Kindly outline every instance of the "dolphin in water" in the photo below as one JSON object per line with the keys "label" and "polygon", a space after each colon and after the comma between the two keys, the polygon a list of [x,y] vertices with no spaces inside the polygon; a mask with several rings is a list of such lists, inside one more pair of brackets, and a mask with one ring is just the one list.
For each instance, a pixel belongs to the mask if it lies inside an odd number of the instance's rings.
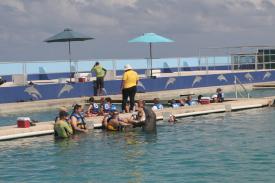
{"label": "dolphin in water", "polygon": [[150,108],[146,107],[144,108],[145,118],[143,129],[146,133],[151,133],[156,132],[156,116],[155,112]]}
{"label": "dolphin in water", "polygon": [[192,84],[192,88],[196,83],[199,83],[202,79],[202,77],[200,76],[196,76]]}
{"label": "dolphin in water", "polygon": [[73,86],[69,84],[65,84],[62,88],[58,94],[58,97],[60,97],[63,93],[68,92],[69,93],[74,87]]}
{"label": "dolphin in water", "polygon": [[253,77],[250,73],[246,73],[244,76],[247,80],[251,81],[255,79]]}
{"label": "dolphin in water", "polygon": [[142,127],[143,131],[147,133],[155,133],[156,131],[156,115],[154,111],[150,108],[149,107],[145,107],[144,110],[145,116],[145,120],[141,121],[138,122],[133,125],[134,128],[138,127]]}
{"label": "dolphin in water", "polygon": [[270,72],[266,72],[263,78],[263,80],[268,79],[270,78],[272,74]]}
{"label": "dolphin in water", "polygon": [[216,78],[220,81],[224,81],[227,82],[228,81],[224,75],[222,74],[220,75]]}
{"label": "dolphin in water", "polygon": [[166,90],[167,88],[170,84],[174,84],[176,80],[176,78],[169,78],[166,83],[165,88]]}
{"label": "dolphin in water", "polygon": [[137,86],[139,86],[143,88],[145,90],[146,89],[142,82],[140,81],[139,80]]}
{"label": "dolphin in water", "polygon": [[29,86],[31,87],[28,87],[23,91],[27,93],[31,96],[36,99],[42,98],[42,96],[38,90],[33,86]]}

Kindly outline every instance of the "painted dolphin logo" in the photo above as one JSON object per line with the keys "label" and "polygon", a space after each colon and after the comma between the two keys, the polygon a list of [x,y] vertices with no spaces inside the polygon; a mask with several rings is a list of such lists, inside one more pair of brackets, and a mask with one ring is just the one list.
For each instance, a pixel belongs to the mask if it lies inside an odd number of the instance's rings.
{"label": "painted dolphin logo", "polygon": [[220,81],[224,81],[227,82],[228,81],[224,75],[222,74],[220,75],[216,78]]}
{"label": "painted dolphin logo", "polygon": [[42,96],[38,90],[33,86],[29,86],[31,87],[28,87],[23,91],[27,93],[31,96],[36,99],[42,98]]}
{"label": "painted dolphin logo", "polygon": [[247,80],[251,81],[255,79],[253,77],[250,73],[246,73],[244,76]]}
{"label": "painted dolphin logo", "polygon": [[65,84],[59,92],[58,95],[59,98],[63,93],[66,93],[64,92],[70,93],[70,92],[74,87],[73,86],[69,84]]}
{"label": "painted dolphin logo", "polygon": [[169,78],[166,83],[165,88],[166,90],[168,86],[175,83],[176,79],[177,78]]}
{"label": "painted dolphin logo", "polygon": [[263,78],[263,80],[268,79],[270,78],[272,74],[270,72],[266,72]]}
{"label": "painted dolphin logo", "polygon": [[137,86],[139,86],[143,88],[145,90],[146,89],[142,82],[140,81],[139,80]]}
{"label": "painted dolphin logo", "polygon": [[196,76],[192,84],[192,88],[196,83],[199,83],[202,79],[202,77],[200,76]]}

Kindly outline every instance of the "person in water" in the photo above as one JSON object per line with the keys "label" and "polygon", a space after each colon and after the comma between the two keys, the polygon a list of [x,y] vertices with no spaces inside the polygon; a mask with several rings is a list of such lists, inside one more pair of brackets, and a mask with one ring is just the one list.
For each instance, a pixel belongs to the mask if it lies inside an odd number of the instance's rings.
{"label": "person in water", "polygon": [[188,95],[187,97],[186,104],[189,106],[193,106],[197,104],[193,99],[191,95]]}
{"label": "person in water", "polygon": [[163,105],[160,103],[160,99],[158,98],[154,98],[153,100],[154,104],[152,108],[152,110],[162,110],[163,109]]}
{"label": "person in water", "polygon": [[86,125],[85,120],[84,122],[84,117],[82,113],[83,111],[82,106],[78,104],[77,103],[74,107],[73,111],[70,118],[71,120],[71,125],[75,133],[76,132],[87,132]]}
{"label": "person in water", "polygon": [[133,120],[126,118],[121,118],[119,115],[119,111],[115,110],[110,113],[105,115],[103,120],[102,122],[102,126],[106,128],[105,129],[112,131],[119,131],[123,129],[123,128],[128,126],[132,126]]}
{"label": "person in water", "polygon": [[138,121],[146,120],[145,119],[145,114],[144,109],[145,105],[145,101],[141,100],[138,100],[135,106],[135,112],[132,116],[132,119]]}
{"label": "person in water", "polygon": [[115,105],[113,104],[112,103],[112,99],[109,97],[108,96],[105,100],[105,102],[103,106],[103,112],[105,113],[109,113],[115,111],[117,109]]}
{"label": "person in water", "polygon": [[172,124],[176,123],[177,120],[175,116],[171,114],[170,113],[168,120],[169,123]]}
{"label": "person in water", "polygon": [[65,111],[60,111],[59,114],[58,118],[54,125],[54,133],[56,137],[63,138],[67,138],[71,136],[72,134],[73,136],[73,130],[69,122],[69,114]]}
{"label": "person in water", "polygon": [[[67,112],[68,114],[68,109],[64,106],[62,106],[57,109],[59,109],[59,113],[62,112]],[[55,118],[55,122],[56,122],[60,119],[59,116],[59,115]]]}
{"label": "person in water", "polygon": [[94,97],[90,97],[89,100],[89,104],[90,102],[86,115],[88,117],[98,116],[100,112],[100,108],[99,106],[95,101]]}

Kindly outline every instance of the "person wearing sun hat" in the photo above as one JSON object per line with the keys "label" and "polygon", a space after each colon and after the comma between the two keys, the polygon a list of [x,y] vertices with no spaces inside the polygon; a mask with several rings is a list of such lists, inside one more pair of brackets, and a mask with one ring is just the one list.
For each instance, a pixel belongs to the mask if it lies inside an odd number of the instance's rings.
{"label": "person wearing sun hat", "polygon": [[138,74],[133,69],[130,64],[126,64],[124,67],[124,72],[121,85],[122,95],[122,111],[125,112],[125,107],[129,97],[130,100],[130,112],[132,112],[135,104],[135,96],[137,88],[137,86],[139,78]]}

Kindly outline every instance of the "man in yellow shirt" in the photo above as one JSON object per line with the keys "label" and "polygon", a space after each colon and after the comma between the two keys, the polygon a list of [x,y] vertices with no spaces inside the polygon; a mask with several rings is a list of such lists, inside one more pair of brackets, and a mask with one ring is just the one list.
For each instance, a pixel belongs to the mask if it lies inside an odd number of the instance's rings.
{"label": "man in yellow shirt", "polygon": [[137,86],[139,78],[138,74],[132,68],[129,64],[128,64],[124,66],[124,71],[125,71],[123,75],[121,87],[122,91],[122,111],[125,112],[125,107],[129,96],[130,100],[130,112],[132,112],[134,107],[135,101],[135,95],[137,90]]}

